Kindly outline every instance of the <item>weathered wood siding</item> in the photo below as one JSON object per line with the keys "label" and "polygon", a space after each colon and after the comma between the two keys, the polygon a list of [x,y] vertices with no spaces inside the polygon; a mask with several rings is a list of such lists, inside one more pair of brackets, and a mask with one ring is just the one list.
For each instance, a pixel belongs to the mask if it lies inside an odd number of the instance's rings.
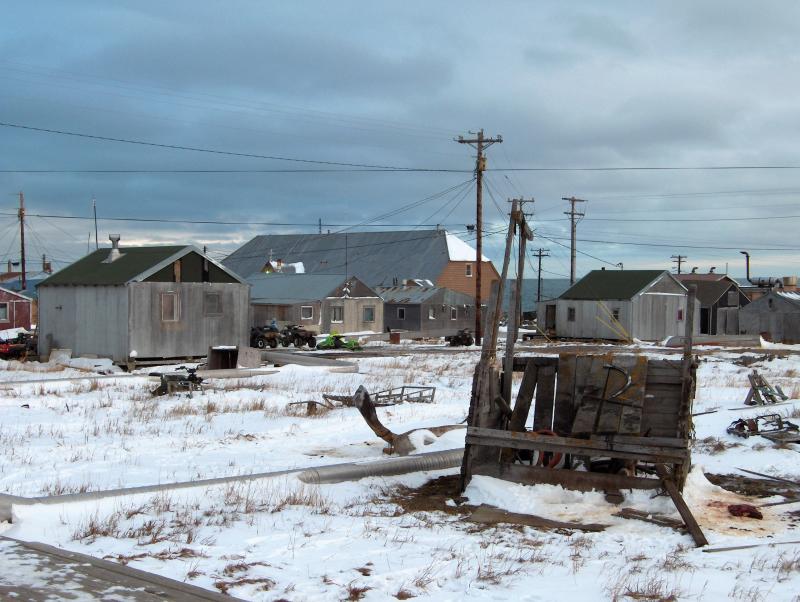
{"label": "weathered wood siding", "polygon": [[30,329],[33,320],[32,301],[8,291],[0,289],[0,305],[6,306],[5,317],[0,313],[0,330],[15,328],[21,328]]}
{"label": "weathered wood siding", "polygon": [[[140,358],[174,358],[196,356],[205,356],[210,346],[223,345],[247,345],[249,338],[249,287],[243,284],[223,283],[193,283],[143,282],[128,285],[130,313],[127,322],[130,333],[129,350],[135,350]],[[177,321],[162,321],[162,293],[177,293],[180,309]],[[209,292],[219,294],[221,312],[217,315],[209,315],[206,296]],[[125,358],[114,357],[115,361],[121,361]]]}
{"label": "weathered wood siding", "polygon": [[[341,334],[352,332],[361,332],[368,331],[381,332],[384,321],[384,303],[379,297],[367,297],[365,298],[327,298],[323,300],[321,312],[322,320],[320,326],[322,332],[330,333],[334,331]],[[333,307],[343,307],[343,320],[339,322],[332,322]],[[364,320],[364,307],[374,307],[374,320],[368,323]]]}
{"label": "weathered wood siding", "polygon": [[[556,336],[568,338],[606,339],[615,340],[622,340],[626,337],[619,332],[619,327],[611,329],[613,311],[619,308],[619,320],[625,332],[630,333],[631,329],[631,302],[616,300],[601,301],[589,300],[564,300],[558,299],[556,303]],[[573,321],[568,320],[569,309],[574,307],[575,317]]]}
{"label": "weathered wood siding", "polygon": [[128,294],[125,286],[41,286],[39,290],[39,354],[46,357],[52,348],[70,348],[75,356],[87,354],[111,358],[122,362],[128,354]]}
{"label": "weathered wood siding", "polygon": [[[456,261],[450,261],[441,273],[435,283],[438,286],[451,289],[475,297],[476,262]],[[499,281],[500,277],[497,271],[491,262],[483,262],[481,289],[481,296],[483,301],[487,302],[491,295],[493,283]],[[472,267],[472,276],[466,276],[466,267],[469,263]]]}

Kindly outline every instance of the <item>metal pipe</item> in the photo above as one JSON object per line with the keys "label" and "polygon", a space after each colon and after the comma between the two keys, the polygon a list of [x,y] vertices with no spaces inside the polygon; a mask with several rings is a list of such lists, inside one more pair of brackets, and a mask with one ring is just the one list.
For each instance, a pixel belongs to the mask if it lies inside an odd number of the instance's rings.
{"label": "metal pipe", "polygon": [[432,452],[368,463],[354,463],[340,464],[308,469],[300,473],[298,477],[302,482],[310,484],[330,484],[357,480],[368,477],[379,476],[389,476],[421,471],[441,470],[460,466],[463,459],[464,449],[455,449],[438,452]]}

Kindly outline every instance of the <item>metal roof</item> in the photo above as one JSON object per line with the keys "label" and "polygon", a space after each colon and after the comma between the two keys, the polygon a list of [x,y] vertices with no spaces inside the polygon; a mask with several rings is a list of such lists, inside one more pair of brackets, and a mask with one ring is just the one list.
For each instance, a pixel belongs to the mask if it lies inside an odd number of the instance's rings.
{"label": "metal roof", "polygon": [[261,271],[270,258],[274,260],[280,259],[285,263],[303,262],[306,274],[319,274],[354,275],[369,286],[392,286],[394,279],[419,278],[436,281],[450,259],[446,232],[442,230],[419,230],[413,231],[358,232],[348,233],[316,234],[258,235],[224,260],[223,264],[246,278]]}
{"label": "metal roof", "polygon": [[121,285],[145,279],[170,263],[192,252],[199,254],[240,282],[245,282],[239,276],[226,267],[213,260],[192,245],[162,246],[120,247],[120,258],[105,264],[111,250],[110,248],[99,249],[80,259],[42,281],[38,286],[59,285]]}
{"label": "metal roof", "polygon": [[269,274],[256,274],[246,280],[251,284],[251,302],[258,304],[275,304],[279,305],[318,301],[332,295],[347,279],[343,275],[335,274],[290,274],[273,273]]}
{"label": "metal roof", "polygon": [[435,301],[453,305],[474,304],[474,298],[464,293],[441,287],[399,286],[393,287],[382,287],[378,289],[378,293],[385,303],[404,304],[420,304],[432,301],[436,297],[440,295],[441,299]]}
{"label": "metal roof", "polygon": [[686,286],[692,284],[696,286],[696,296],[702,307],[710,307],[720,299],[727,291],[733,287],[738,293],[738,285],[733,281],[729,279],[720,279],[716,280],[704,279],[696,279],[685,277],[680,277],[680,282]]}
{"label": "metal roof", "polygon": [[590,272],[561,295],[560,299],[579,300],[599,300],[606,299],[627,300],[633,297],[651,284],[663,274],[668,273],[663,270],[595,270]]}

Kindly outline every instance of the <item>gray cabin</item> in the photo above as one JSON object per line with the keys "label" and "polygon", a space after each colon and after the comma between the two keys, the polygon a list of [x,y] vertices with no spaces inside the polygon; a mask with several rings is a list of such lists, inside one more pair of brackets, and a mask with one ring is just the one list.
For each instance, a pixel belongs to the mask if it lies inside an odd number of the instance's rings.
{"label": "gray cabin", "polygon": [[739,310],[750,302],[736,281],[724,274],[717,274],[713,273],[703,274],[690,273],[676,276],[678,280],[686,286],[695,285],[696,289],[696,296],[700,306],[699,321],[699,334],[720,335],[739,335]]}
{"label": "gray cabin", "polygon": [[740,334],[761,335],[773,342],[789,344],[800,344],[800,293],[794,292],[773,291],[755,300],[740,310]]}
{"label": "gray cabin", "polygon": [[273,319],[281,325],[290,323],[299,325],[318,333],[328,333],[335,331],[339,334],[370,331],[377,332],[382,330],[383,316],[383,301],[376,292],[354,276],[346,277],[334,274],[298,274],[269,273],[249,276],[248,281],[251,285],[251,325],[256,326],[268,325]]}
{"label": "gray cabin", "polygon": [[430,286],[395,286],[379,288],[378,291],[384,301],[384,327],[388,330],[402,330],[419,332],[433,336],[440,336],[454,334],[460,329],[474,327],[475,319],[475,309],[473,297],[447,288]]}
{"label": "gray cabin", "polygon": [[98,249],[39,283],[39,354],[46,357],[52,348],[70,348],[75,356],[88,355],[111,358],[114,362],[123,363],[130,357],[141,359],[187,358],[205,356],[210,346],[248,344],[249,287],[239,276],[208,257],[194,246],[166,246],[120,247],[115,236],[112,248]]}
{"label": "gray cabin", "polygon": [[[590,272],[566,291],[558,299],[541,303],[538,312],[540,326],[561,338],[658,341],[670,336],[679,336],[685,334],[685,321],[688,293],[687,289],[667,271],[655,270],[597,270]],[[698,320],[696,315],[693,333],[698,331]]]}

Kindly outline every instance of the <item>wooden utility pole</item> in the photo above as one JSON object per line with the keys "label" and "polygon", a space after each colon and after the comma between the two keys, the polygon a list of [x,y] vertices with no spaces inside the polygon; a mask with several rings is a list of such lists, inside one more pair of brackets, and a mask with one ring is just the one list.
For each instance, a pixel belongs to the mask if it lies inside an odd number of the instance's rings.
{"label": "wooden utility pole", "polygon": [[542,257],[549,257],[549,249],[544,249],[540,248],[531,254],[538,258],[537,285],[537,302],[541,301],[541,275]]}
{"label": "wooden utility pole", "polygon": [[20,242],[21,264],[21,290],[27,290],[26,273],[25,239],[25,227],[24,222],[25,218],[24,195],[21,190],[19,193],[19,204],[18,215],[20,226]]}
{"label": "wooden utility pole", "polygon": [[575,204],[578,202],[587,202],[587,200],[573,197],[562,197],[562,200],[570,201],[570,210],[564,214],[570,216],[571,224],[571,242],[570,281],[570,285],[574,284],[576,279],[576,232],[577,224],[576,217],[584,217],[584,213],[575,211]]}
{"label": "wooden utility pole", "polygon": [[466,139],[461,135],[455,140],[462,144],[468,144],[477,150],[476,169],[475,168],[476,180],[476,263],[475,283],[476,287],[475,304],[476,308],[475,337],[476,343],[480,345],[482,337],[481,287],[482,277],[482,174],[486,167],[486,163],[483,153],[490,146],[496,143],[502,143],[502,136],[498,135],[494,138],[486,138],[482,129],[475,133],[469,132],[477,137]]}
{"label": "wooden utility pole", "polygon": [[92,201],[93,213],[95,233],[95,238],[96,250],[99,249],[98,225],[97,220],[96,199],[93,197]]}
{"label": "wooden utility pole", "polygon": [[682,263],[686,261],[687,257],[688,256],[683,256],[679,254],[680,255],[675,255],[671,256],[672,262],[677,264],[677,274],[681,275],[681,269]]}

